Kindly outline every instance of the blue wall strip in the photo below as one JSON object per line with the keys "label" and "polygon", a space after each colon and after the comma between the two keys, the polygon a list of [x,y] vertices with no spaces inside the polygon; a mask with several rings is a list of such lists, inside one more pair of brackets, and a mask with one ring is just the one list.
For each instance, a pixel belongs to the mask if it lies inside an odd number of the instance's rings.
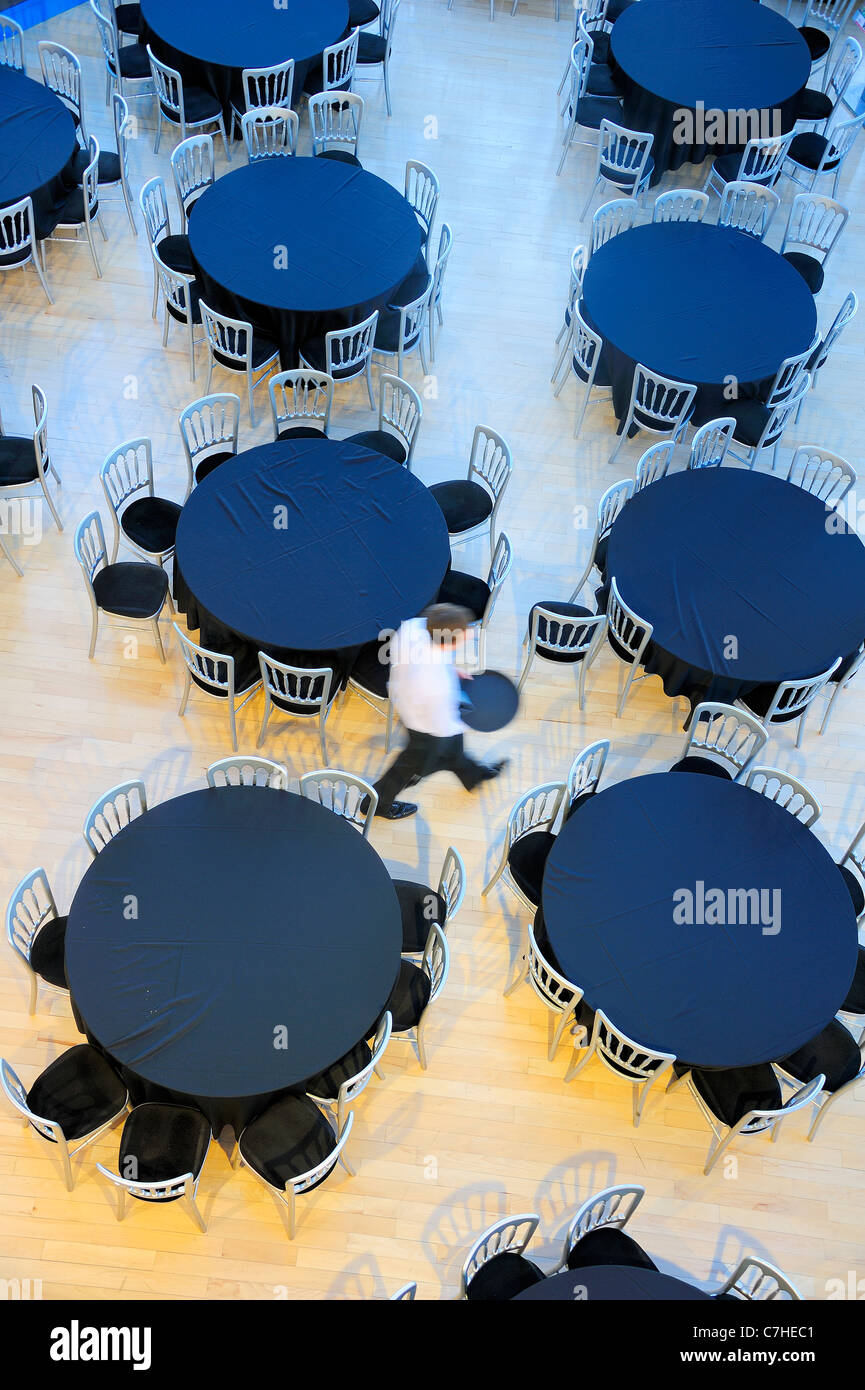
{"label": "blue wall strip", "polygon": [[73,8],[80,4],[80,0],[21,0],[21,3],[15,4],[3,10],[7,14],[25,29],[28,29]]}

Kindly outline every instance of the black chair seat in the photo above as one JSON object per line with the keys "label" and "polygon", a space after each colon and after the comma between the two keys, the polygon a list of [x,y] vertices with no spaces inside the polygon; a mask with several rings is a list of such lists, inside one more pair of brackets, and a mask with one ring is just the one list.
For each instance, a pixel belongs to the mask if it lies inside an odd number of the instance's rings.
{"label": "black chair seat", "polygon": [[326,1070],[311,1078],[306,1082],[304,1088],[309,1095],[318,1097],[324,1100],[336,1100],[341,1086],[345,1081],[353,1078],[369,1064],[372,1056],[372,1051],[368,1044],[362,1040],[343,1057]]}
{"label": "black chair seat", "polygon": [[772,411],[761,401],[749,397],[725,402],[725,409],[729,408],[730,415],[737,419],[734,434],[735,441],[750,447],[755,447],[761,436]]}
{"label": "black chair seat", "polygon": [[386,40],[379,34],[363,32],[359,35],[357,57],[357,62],[362,65],[370,65],[384,62],[386,50]]}
{"label": "black chair seat", "polygon": [[857,963],[853,981],[849,991],[841,1007],[842,1010],[857,1015],[865,1014],[865,950],[860,946],[858,950]]}
{"label": "black chair seat", "polygon": [[218,467],[236,456],[232,451],[213,453],[195,466],[195,479],[197,485],[200,482]]}
{"label": "black chair seat", "polygon": [[852,900],[857,918],[865,911],[865,892],[861,881],[853,870],[846,866],[838,865],[839,869],[845,881]]}
{"label": "black chair seat", "polygon": [[607,119],[619,122],[622,115],[622,103],[610,97],[585,96],[578,101],[577,108],[577,124],[583,127],[599,130],[603,120]]}
{"label": "black chair seat", "polygon": [[[318,1106],[305,1096],[283,1096],[247,1126],[240,1137],[240,1151],[244,1161],[270,1185],[283,1191],[287,1183],[319,1165],[333,1152],[336,1142],[332,1127]],[[325,1180],[321,1178],[306,1190],[311,1190]]]}
{"label": "black chair seat", "polygon": [[[546,619],[542,618],[538,622],[537,642],[538,640],[537,654],[547,660],[564,664],[572,664],[583,660],[586,653],[572,650],[559,650],[547,649],[543,644],[548,638],[548,625]],[[571,618],[593,618],[597,616],[588,609],[579,605],[554,600],[533,604],[530,616],[530,620],[536,609],[541,608]],[[576,639],[581,640],[584,629],[576,627],[572,636]]]}
{"label": "black chair seat", "polygon": [[6,486],[11,487],[31,482],[39,477],[33,438],[10,436],[0,436],[0,487]]}
{"label": "black chair seat", "polygon": [[163,554],[174,547],[181,509],[178,504],[167,499],[149,496],[132,501],[121,515],[121,529],[132,542],[150,554]]}
{"label": "black chair seat", "polygon": [[[144,1102],[134,1107],[125,1121],[119,1147],[119,1171],[122,1177],[134,1174],[134,1182],[157,1183],[191,1173],[195,1179],[203,1167],[211,1137],[210,1125],[204,1115],[192,1107],[156,1102]],[[177,1198],[156,1198],[138,1197],[145,1201],[171,1201]]]}
{"label": "black chair seat", "polygon": [[[50,218],[51,230],[55,230],[59,226],[79,226],[85,223],[85,202],[84,191],[82,187],[78,187],[71,192],[61,206]],[[98,203],[91,209],[91,217],[95,218],[98,208]]]}
{"label": "black chair seat", "polygon": [[747,1112],[758,1109],[778,1109],[782,1103],[780,1086],[771,1065],[763,1064],[752,1067],[707,1071],[696,1069],[691,1070],[691,1077],[695,1088],[712,1113],[725,1125],[733,1127]]}
{"label": "black chair seat", "polygon": [[140,24],[141,16],[139,3],[123,3],[115,7],[115,14],[118,31],[125,35],[138,35],[140,31]]}
{"label": "black chair seat", "polygon": [[363,27],[375,21],[378,17],[380,12],[379,7],[373,0],[349,0],[349,12],[348,29]]}
{"label": "black chair seat", "polygon": [[399,464],[405,463],[407,456],[406,449],[400,440],[393,435],[383,430],[367,430],[347,437],[346,442],[350,442],[384,455]]}
{"label": "black chair seat", "polygon": [[402,961],[398,978],[384,1007],[383,1012],[390,1011],[392,1018],[392,1028],[394,1033],[404,1032],[417,1026],[428,1003],[431,991],[431,983],[428,975],[416,965],[408,961]]}
{"label": "black chair seat", "polygon": [[[580,807],[587,803],[595,793],[594,790],[589,790],[578,795],[572,800],[565,814],[565,820],[569,819],[573,815],[578,811]],[[551,964],[553,963],[552,958],[548,957]],[[538,938],[538,943],[540,946],[540,941]]]}
{"label": "black chair seat", "polygon": [[320,154],[316,157],[323,158],[350,165],[359,168],[363,167],[360,161],[356,155],[347,150],[334,149],[320,152]]}
{"label": "black chair seat", "polygon": [[567,1268],[573,1270],[592,1266],[609,1265],[633,1267],[656,1270],[657,1266],[635,1240],[624,1232],[614,1227],[607,1226],[588,1232],[580,1239],[568,1255]]}
{"label": "black chair seat", "polygon": [[862,1065],[859,1047],[847,1028],[839,1020],[834,1020],[815,1037],[794,1053],[780,1060],[778,1065],[801,1082],[807,1083],[822,1073],[826,1078],[823,1089],[827,1092],[834,1092],[857,1076]]}
{"label": "black chair seat", "polygon": [[[396,354],[398,350],[400,331],[400,315],[398,311],[391,309],[380,310],[374,340],[374,346],[375,350],[383,353]],[[418,341],[423,330],[423,323],[408,340],[404,347],[404,351],[409,351]]]}
{"label": "black chair seat", "polygon": [[594,65],[605,64],[609,61],[610,53],[610,34],[604,30],[596,29],[589,32],[593,45],[593,61]]}
{"label": "black chair seat", "polygon": [[99,608],[113,615],[136,619],[154,617],[160,612],[168,591],[168,577],[158,565],[141,562],[120,562],[106,566],[96,574],[93,580],[94,595]]}
{"label": "black chair seat", "polygon": [[[618,186],[624,189],[630,189],[634,186],[636,170],[606,168],[604,172],[604,178]],[[651,177],[654,167],[653,157],[649,154],[641,176],[643,181]]]}
{"label": "black chair seat", "polygon": [[713,171],[725,184],[734,181],[738,178],[742,158],[741,153],[721,155],[715,158],[713,162]]}
{"label": "black chair seat", "polygon": [[[99,184],[114,184],[119,182],[121,177],[121,169],[119,157],[116,152],[109,150],[101,150],[98,157],[97,174]],[[76,179],[81,180],[90,161],[89,152],[82,149],[76,155],[74,161],[74,171]]]}
{"label": "black chair seat", "polygon": [[822,287],[824,280],[824,272],[822,264],[813,256],[800,252],[785,252],[783,258],[799,272],[813,294],[817,294]]}
{"label": "black chair seat", "polygon": [[727,768],[709,758],[698,755],[690,755],[681,759],[670,768],[670,772],[685,772],[708,775],[733,781],[733,775]]}
{"label": "black chair seat", "polygon": [[389,669],[389,665],[380,659],[381,643],[377,638],[361,647],[351,669],[351,679],[378,698],[383,699],[387,698]]}
{"label": "black chair seat", "polygon": [[485,581],[464,572],[450,570],[446,576],[440,589],[436,601],[440,603],[450,603],[467,608],[478,622],[482,619],[491,592]]}
{"label": "black chair seat", "polygon": [[809,88],[805,88],[800,94],[796,114],[796,120],[818,122],[826,119],[832,114],[833,104],[830,98],[826,93]]}
{"label": "black chair seat", "polygon": [[512,844],[508,854],[508,864],[510,872],[517,885],[528,899],[536,906],[540,904],[542,880],[547,859],[556,838],[550,831],[531,831],[523,835]]}
{"label": "black chair seat", "polygon": [[184,274],[194,275],[195,271],[192,259],[190,243],[188,236],[171,234],[163,238],[157,245],[157,253],[165,265],[174,270]]}
{"label": "black chair seat", "polygon": [[126,1088],[104,1056],[86,1043],[68,1049],[42,1072],[28,1092],[27,1103],[30,1110],[41,1118],[53,1121],[59,1125],[67,1142],[79,1139],[99,1128],[122,1110],[126,1099]]}
{"label": "black chair seat", "polygon": [[432,485],[429,490],[441,508],[450,534],[461,534],[481,524],[490,517],[494,504],[490,493],[478,483],[468,480],[455,480]]}
{"label": "black chair seat", "polygon": [[[198,281],[193,281],[188,288],[188,302],[193,324],[201,324],[201,313],[200,302],[202,294],[202,289]],[[174,306],[171,302],[167,302],[166,307],[171,316],[177,321],[184,324],[187,322],[187,314]]]}
{"label": "black chair seat", "polygon": [[610,96],[615,97],[619,95],[622,85],[620,80],[616,78],[604,60],[598,58],[598,54],[594,53],[596,61],[592,63],[589,74],[586,91],[588,96]]}
{"label": "black chair seat", "polygon": [[[211,92],[205,89],[184,83],[184,106],[187,125],[192,125],[212,119],[217,121],[222,109],[219,99]],[[177,125],[177,117],[161,102],[163,113],[168,120]],[[120,55],[129,50],[123,48]]]}
{"label": "black chair seat", "polygon": [[[313,369],[323,372],[327,370],[326,361],[326,344],[324,334],[305,341],[300,349],[300,356]],[[344,367],[334,365],[330,374],[337,380],[348,378],[359,374],[358,366]]]}
{"label": "black chair seat", "polygon": [[822,58],[828,51],[831,45],[830,36],[823,30],[810,26],[800,26],[799,32],[807,44],[811,56],[812,64]]}
{"label": "black chair seat", "polygon": [[[753,713],[761,718],[765,717],[777,689],[774,684],[762,684],[755,687],[741,696],[742,703]],[[786,722],[799,717],[799,712],[776,712],[772,718],[772,722]]]}
{"label": "black chair seat", "polygon": [[[251,352],[252,367],[256,371],[272,358],[278,355],[279,349],[277,344],[258,332],[253,332]],[[215,348],[212,354],[215,360],[228,369],[245,372],[245,365],[241,365]]]}
{"label": "black chair seat", "polygon": [[151,77],[151,69],[145,46],[139,43],[121,45],[118,52],[118,66],[122,77],[132,79],[142,79]]}
{"label": "black chair seat", "polygon": [[447,913],[447,905],[439,893],[428,886],[408,880],[393,880],[401,912],[403,935],[402,953],[411,954],[423,952],[430,930],[434,923],[443,926]]}
{"label": "black chair seat", "polygon": [[[787,157],[798,164],[811,169],[815,169],[819,166],[827,147],[827,141],[824,136],[816,132],[804,132],[794,136],[788,148]],[[839,160],[835,157],[828,160],[824,168],[829,169],[835,169]]]}
{"label": "black chair seat", "polygon": [[30,948],[29,958],[31,967],[46,982],[57,987],[68,988],[65,967],[65,940],[67,917],[61,916],[50,920],[43,925],[34,938]]}
{"label": "black chair seat", "polygon": [[323,440],[327,438],[326,432],[313,426],[297,424],[299,425],[287,425],[279,431],[278,440],[318,439]]}
{"label": "black chair seat", "polygon": [[[614,652],[620,659],[628,664],[633,664],[633,656],[626,648],[622,646],[612,631],[608,628],[607,633],[607,641]],[[643,656],[643,661],[647,663],[651,650],[651,642]]]}
{"label": "black chair seat", "polygon": [[606,575],[606,566],[609,538],[609,531],[597,541],[594,559],[594,563],[595,567],[602,575]]}
{"label": "black chair seat", "polygon": [[[604,355],[600,353],[596,358],[596,364],[593,387],[607,387],[611,385],[611,379]],[[575,374],[584,383],[588,382],[589,376],[577,357],[572,355],[572,367]]]}
{"label": "black chair seat", "polygon": [[401,307],[413,302],[425,293],[431,282],[431,277],[424,254],[420,252],[412,269],[391,296],[389,302],[390,306]]}
{"label": "black chair seat", "polygon": [[467,1301],[508,1301],[524,1290],[542,1281],[546,1276],[535,1264],[524,1256],[515,1252],[507,1251],[494,1256],[483,1264],[467,1284],[466,1297]]}

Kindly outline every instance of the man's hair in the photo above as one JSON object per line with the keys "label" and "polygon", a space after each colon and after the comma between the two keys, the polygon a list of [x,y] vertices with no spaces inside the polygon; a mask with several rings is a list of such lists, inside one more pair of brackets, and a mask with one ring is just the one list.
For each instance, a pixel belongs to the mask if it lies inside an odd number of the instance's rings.
{"label": "man's hair", "polygon": [[444,603],[431,605],[423,612],[428,633],[433,641],[443,645],[451,645],[475,621],[474,616],[470,610],[460,605]]}

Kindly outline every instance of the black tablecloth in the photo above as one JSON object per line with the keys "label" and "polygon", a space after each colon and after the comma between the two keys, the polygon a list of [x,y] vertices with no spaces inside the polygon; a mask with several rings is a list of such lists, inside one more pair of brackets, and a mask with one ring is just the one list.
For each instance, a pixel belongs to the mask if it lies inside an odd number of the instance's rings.
{"label": "black tablecloth", "polygon": [[420,227],[408,202],[398,190],[373,174],[337,161],[301,157],[260,161],[221,177],[196,203],[189,224],[193,262],[207,302],[220,311],[248,320],[281,345],[283,369],[298,366],[297,350],[307,338],[356,323],[383,306],[414,265],[420,252]]}
{"label": "black tablecloth", "polygon": [[[786,810],[744,786],[706,775],[670,772],[625,780],[594,795],[564,824],[547,859],[541,900],[549,941],[564,974],[583,989],[588,1007],[603,1010],[617,1028],[644,1046],[673,1054],[682,1062],[705,1068],[741,1067],[778,1059],[796,1050],[830,1022],[850,987],[858,957],[855,915],[845,881],[821,842]],[[712,890],[765,889],[769,894],[757,925],[699,925],[700,884],[706,896]],[[678,924],[673,915],[683,901],[673,895],[686,889],[694,895],[693,925]],[[746,909],[733,902],[734,914],[744,918]]]}
{"label": "black tablecloth", "polygon": [[[613,26],[610,45],[612,65],[622,79],[624,101],[623,124],[632,129],[653,133],[654,183],[664,172],[742,148],[748,137],[785,133],[793,128],[798,96],[811,74],[808,47],[794,26],[769,7],[746,0],[642,0],[628,8]],[[694,142],[680,143],[673,138],[677,113],[696,110],[701,101],[705,112],[765,112],[764,125],[746,128],[744,139],[736,140],[742,129],[736,125],[731,143],[706,145],[699,129],[693,129]]]}
{"label": "black tablecloth", "polygon": [[348,28],[349,0],[290,0],[279,6],[272,0],[168,0],[143,0],[141,8],[141,42],[149,43],[158,58],[181,72],[184,82],[210,90],[220,101],[228,119],[232,97],[242,110],[241,70],[272,66],[295,59],[294,100],[298,99],[311,66],[320,60],[323,49],[341,40]]}
{"label": "black tablecloth", "polygon": [[216,468],[193,492],[180,515],[175,562],[175,596],[191,627],[201,627],[201,644],[236,656],[239,682],[244,671],[256,671],[259,648],[293,665],[332,665],[341,678],[349,671],[358,647],[418,613],[435,599],[450,560],[445,518],[431,494],[411,472],[386,457],[345,441],[304,440],[259,446]]}
{"label": "black tablecloth", "polygon": [[609,535],[606,576],[615,576],[622,597],[655,628],[646,668],[662,678],[666,694],[731,702],[763,683],[776,687],[782,680],[807,677],[828,669],[836,659],[852,657],[865,637],[865,547],[855,532],[811,494],[775,476],[726,467],[674,474],[640,491],[624,508]]}
{"label": "black tablecloth", "polygon": [[611,239],[592,256],[583,281],[582,296],[586,315],[604,341],[604,355],[612,380],[613,408],[621,420],[627,412],[636,362],[658,373],[697,385],[694,424],[727,414],[731,388],[744,398],[762,395],[783,359],[805,350],[815,337],[817,319],[813,296],[800,273],[774,251],[737,230],[705,224],[669,223],[638,226]]}
{"label": "black tablecloth", "polygon": [[513,1300],[550,1301],[696,1301],[710,1298],[709,1294],[689,1283],[657,1271],[638,1267],[610,1266],[591,1266],[554,1275],[524,1290]]}
{"label": "black tablecloth", "polygon": [[66,939],[66,962],[71,991],[89,1035],[129,1073],[136,1099],[166,1091],[200,1105],[217,1130],[227,1122],[239,1128],[281,1091],[296,1086],[337,1060],[374,1029],[398,973],[401,931],[397,898],[386,869],[367,841],[351,825],[316,803],[287,792],[261,788],[204,789],[162,803],[126,827],[102,850],[83,878],[70,911]]}
{"label": "black tablecloth", "polygon": [[77,184],[72,164],[79,147],[73,118],[66,107],[53,92],[19,71],[0,65],[0,207],[7,206],[29,195],[33,200],[37,233]]}

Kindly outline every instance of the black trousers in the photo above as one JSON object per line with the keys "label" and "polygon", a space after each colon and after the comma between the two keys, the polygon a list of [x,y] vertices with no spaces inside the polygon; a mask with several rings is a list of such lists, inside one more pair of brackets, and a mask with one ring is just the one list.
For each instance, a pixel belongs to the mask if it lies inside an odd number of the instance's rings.
{"label": "black trousers", "polygon": [[439,737],[407,729],[408,742],[375,786],[381,807],[388,808],[401,791],[411,783],[441,771],[452,771],[467,790],[471,790],[484,780],[487,774],[486,766],[469,758],[465,751],[461,734],[450,737]]}

